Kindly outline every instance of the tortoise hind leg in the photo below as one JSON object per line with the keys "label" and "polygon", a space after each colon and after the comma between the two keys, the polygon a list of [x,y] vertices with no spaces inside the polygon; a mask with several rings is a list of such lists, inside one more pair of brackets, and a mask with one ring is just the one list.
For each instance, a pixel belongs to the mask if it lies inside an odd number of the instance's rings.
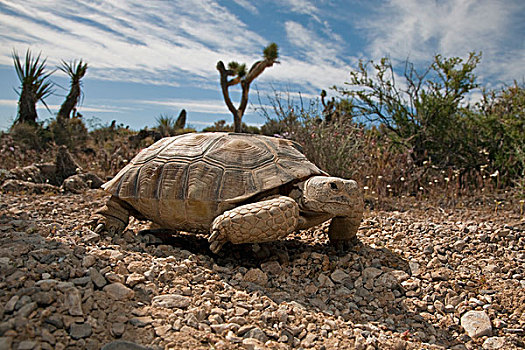
{"label": "tortoise hind leg", "polygon": [[297,227],[299,219],[299,208],[296,202],[292,198],[284,196],[281,196],[271,199],[239,206],[220,215],[213,221],[211,229],[211,234],[208,239],[211,251],[217,253],[228,240],[234,244],[267,242],[282,238],[293,232]]}
{"label": "tortoise hind leg", "polygon": [[113,196],[108,201],[105,206],[95,212],[93,217],[95,232],[99,233],[105,231],[109,232],[111,234],[121,233],[128,226],[130,212],[129,207],[126,203]]}

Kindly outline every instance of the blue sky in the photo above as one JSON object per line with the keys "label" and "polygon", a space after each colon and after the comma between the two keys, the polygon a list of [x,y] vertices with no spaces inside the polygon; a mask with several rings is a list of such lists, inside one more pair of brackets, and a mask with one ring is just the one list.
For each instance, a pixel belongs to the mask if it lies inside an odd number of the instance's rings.
{"label": "blue sky", "polygon": [[[224,104],[219,87],[219,75],[215,67],[218,60],[247,62],[248,66],[260,58],[263,49],[269,42],[276,42],[280,48],[280,64],[266,70],[255,82],[250,97],[251,103],[256,103],[255,86],[263,97],[275,91],[299,92],[306,98],[318,96],[320,91],[335,85],[342,86],[359,60],[378,59],[386,55],[399,64],[408,58],[418,65],[427,65],[435,54],[466,57],[469,51],[483,51],[483,59],[477,71],[481,85],[491,87],[525,81],[525,2],[521,0],[340,0],[261,0],[257,1],[243,0],[215,1],[211,0],[106,0],[79,1],[73,0],[0,0],[0,129],[7,129],[16,115],[17,95],[13,88],[19,86],[10,56],[14,48],[22,56],[27,48],[48,58],[48,68],[54,68],[62,60],[82,59],[90,64],[84,80],[84,99],[79,111],[88,119],[96,116],[103,124],[114,120],[135,129],[153,125],[160,114],[177,116],[182,107],[188,111],[188,123],[198,129],[221,119],[231,122],[231,116]],[[67,91],[68,80],[57,70],[52,79],[57,83],[56,95],[46,100],[55,114]],[[244,119],[248,124],[261,125],[265,119],[250,109]],[[53,117],[39,104],[39,120],[45,120]],[[239,95],[232,94],[236,102]]]}

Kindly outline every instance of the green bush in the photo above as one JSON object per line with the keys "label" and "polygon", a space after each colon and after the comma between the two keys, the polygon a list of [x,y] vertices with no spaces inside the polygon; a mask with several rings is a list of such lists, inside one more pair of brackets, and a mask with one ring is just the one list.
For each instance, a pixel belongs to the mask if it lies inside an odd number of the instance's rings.
{"label": "green bush", "polygon": [[515,83],[514,85],[502,89],[485,92],[476,112],[476,126],[478,130],[477,134],[482,147],[482,152],[487,156],[490,169],[487,169],[506,185],[512,184],[513,180],[524,184],[525,172],[525,87]]}
{"label": "green bush", "polygon": [[352,89],[337,89],[345,96],[349,96],[352,100],[351,106],[356,115],[363,116],[372,123],[378,123],[384,126],[392,142],[409,151],[414,161],[419,165],[431,160],[434,165],[444,169],[449,167],[469,170],[481,166],[473,124],[470,120],[471,114],[464,101],[470,92],[477,87],[476,78],[473,72],[480,60],[480,56],[472,52],[465,62],[459,57],[445,58],[437,54],[431,65],[424,71],[417,71],[411,63],[407,61],[402,79],[397,76],[391,61],[385,57],[378,63],[371,62],[367,63],[360,62],[358,70],[351,72],[351,81],[347,83]]}

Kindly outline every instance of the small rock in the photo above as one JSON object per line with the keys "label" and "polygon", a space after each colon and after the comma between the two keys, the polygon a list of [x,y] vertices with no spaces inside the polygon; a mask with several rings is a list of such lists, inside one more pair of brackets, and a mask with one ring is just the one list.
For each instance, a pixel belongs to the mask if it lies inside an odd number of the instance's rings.
{"label": "small rock", "polygon": [[81,299],[81,295],[78,289],[74,288],[69,289],[65,291],[64,301],[65,305],[68,309],[69,314],[73,316],[83,316],[82,304]]}
{"label": "small rock", "polygon": [[191,302],[191,298],[184,296],[176,294],[168,294],[166,295],[162,295],[154,297],[152,301],[153,306],[168,308],[175,308],[184,309],[189,306]]}
{"label": "small rock", "polygon": [[36,341],[28,340],[23,340],[25,341],[20,342],[17,349],[20,350],[29,350],[33,349],[36,345],[37,344]]}
{"label": "small rock", "polygon": [[316,334],[312,333],[308,333],[301,343],[301,345],[305,347],[305,348],[309,348],[314,346],[314,343],[317,338]]}
{"label": "small rock", "polygon": [[99,288],[103,288],[107,283],[107,281],[106,280],[98,270],[94,268],[90,268],[89,270],[89,274],[94,285]]}
{"label": "small rock", "polygon": [[342,283],[342,281],[346,278],[350,276],[342,270],[340,269],[336,269],[330,276],[333,281],[337,283]]}
{"label": "small rock", "polygon": [[282,270],[282,268],[278,261],[270,261],[268,262],[262,263],[261,266],[262,271],[275,275],[279,275]]}
{"label": "small rock", "polygon": [[58,281],[53,279],[44,279],[37,281],[35,284],[35,286],[39,287],[42,291],[47,291],[54,287],[58,284]]}
{"label": "small rock", "polygon": [[107,344],[102,347],[101,350],[149,350],[152,348],[145,347],[141,345],[127,341],[122,340],[118,340]]}
{"label": "small rock", "polygon": [[16,314],[17,316],[22,317],[24,318],[29,316],[37,307],[37,303],[36,302],[32,302],[30,303],[29,303],[20,308]]}
{"label": "small rock", "polygon": [[137,273],[133,273],[129,275],[126,280],[126,284],[130,286],[131,287],[133,287],[138,284],[142,282],[146,281],[145,275]]}
{"label": "small rock", "polygon": [[254,283],[259,285],[264,286],[266,285],[268,281],[268,277],[265,272],[257,268],[255,268],[247,271],[243,278],[244,281]]}
{"label": "small rock", "polygon": [[134,326],[139,327],[143,327],[147,325],[152,323],[153,321],[152,317],[148,316],[138,316],[140,317],[135,317],[130,319],[129,322]]}
{"label": "small rock", "polygon": [[431,271],[431,277],[433,281],[445,281],[450,279],[453,274],[453,270],[446,268],[438,268],[435,270]]}
{"label": "small rock", "polygon": [[261,350],[265,348],[264,344],[260,341],[256,339],[252,338],[247,338],[242,340],[242,344],[244,349],[249,350]]}
{"label": "small rock", "polygon": [[89,268],[93,266],[96,262],[97,258],[93,255],[86,255],[82,260],[82,266],[85,268]]}
{"label": "small rock", "polygon": [[90,324],[88,323],[83,323],[77,324],[79,323],[75,323],[71,324],[69,332],[70,336],[74,339],[79,339],[89,337],[92,333],[92,329]]}
{"label": "small rock", "polygon": [[0,349],[3,350],[10,350],[12,347],[12,340],[14,340],[10,337],[0,337]]}
{"label": "small rock", "polygon": [[106,286],[103,289],[110,298],[117,300],[125,300],[133,298],[134,294],[133,290],[132,290],[121,283],[117,282]]}
{"label": "small rock", "polygon": [[319,286],[321,287],[325,287],[330,288],[334,287],[335,285],[331,279],[326,275],[321,273],[318,277]]}
{"label": "small rock", "polygon": [[82,277],[73,279],[72,282],[77,286],[86,286],[91,280],[90,276],[85,276],[87,277]]}
{"label": "small rock", "polygon": [[492,332],[492,328],[491,324],[490,319],[487,314],[483,311],[467,311],[461,318],[461,325],[465,330],[468,335],[472,338],[476,338],[487,335],[490,336]]}
{"label": "small rock", "polygon": [[4,310],[5,312],[10,313],[14,311],[15,306],[20,298],[19,296],[15,294],[15,295],[12,296],[4,306]]}
{"label": "small rock", "polygon": [[47,292],[41,291],[43,292],[38,292],[33,295],[32,298],[39,306],[46,306],[52,304],[56,299],[56,293],[52,292]]}
{"label": "small rock", "polygon": [[377,277],[382,274],[382,270],[372,267],[368,267],[364,269],[362,273],[363,281],[364,282],[368,281],[373,280]]}
{"label": "small rock", "polygon": [[123,334],[125,330],[125,324],[120,322],[115,322],[117,323],[113,323],[111,329],[111,334],[115,336],[116,337],[121,337]]}
{"label": "small rock", "polygon": [[268,340],[268,337],[266,335],[260,328],[256,327],[245,333],[243,337],[246,338],[251,338],[256,339],[264,343]]}
{"label": "small rock", "polygon": [[501,337],[490,337],[485,340],[482,345],[483,349],[492,350],[499,349],[503,349],[503,348],[505,344],[505,338]]}

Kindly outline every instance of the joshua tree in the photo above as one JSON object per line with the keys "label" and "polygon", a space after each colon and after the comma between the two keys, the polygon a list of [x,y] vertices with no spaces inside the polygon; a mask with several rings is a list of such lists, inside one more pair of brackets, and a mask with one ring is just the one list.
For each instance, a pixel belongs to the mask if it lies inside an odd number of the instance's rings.
{"label": "joshua tree", "polygon": [[64,102],[63,102],[57,115],[57,120],[60,121],[70,118],[71,112],[74,110],[82,95],[81,86],[81,80],[85,74],[89,65],[81,60],[79,62],[73,61],[69,63],[62,61],[62,65],[57,68],[66,73],[71,79],[70,90]]}
{"label": "joshua tree", "polygon": [[52,83],[48,80],[52,72],[46,74],[46,59],[40,60],[40,54],[34,58],[28,48],[25,57],[25,64],[21,63],[20,58],[17,52],[13,51],[12,56],[16,72],[21,84],[20,88],[17,92],[19,96],[18,109],[17,117],[14,123],[19,124],[25,123],[36,124],[37,115],[36,104],[40,100],[49,111],[48,107],[44,100],[47,97],[52,93]]}
{"label": "joshua tree", "polygon": [[[264,59],[254,63],[248,72],[246,72],[246,64],[240,64],[234,61],[230,62],[227,69],[222,61],[218,62],[216,67],[220,74],[220,82],[224,99],[227,106],[233,116],[234,122],[234,132],[242,132],[242,118],[247,107],[250,85],[267,67],[271,67],[274,63],[278,63],[278,46],[274,43],[270,43],[263,51],[263,55]],[[229,87],[240,83],[242,90],[241,100],[238,108],[235,108],[229,96]],[[234,78],[229,79],[230,76]]]}

